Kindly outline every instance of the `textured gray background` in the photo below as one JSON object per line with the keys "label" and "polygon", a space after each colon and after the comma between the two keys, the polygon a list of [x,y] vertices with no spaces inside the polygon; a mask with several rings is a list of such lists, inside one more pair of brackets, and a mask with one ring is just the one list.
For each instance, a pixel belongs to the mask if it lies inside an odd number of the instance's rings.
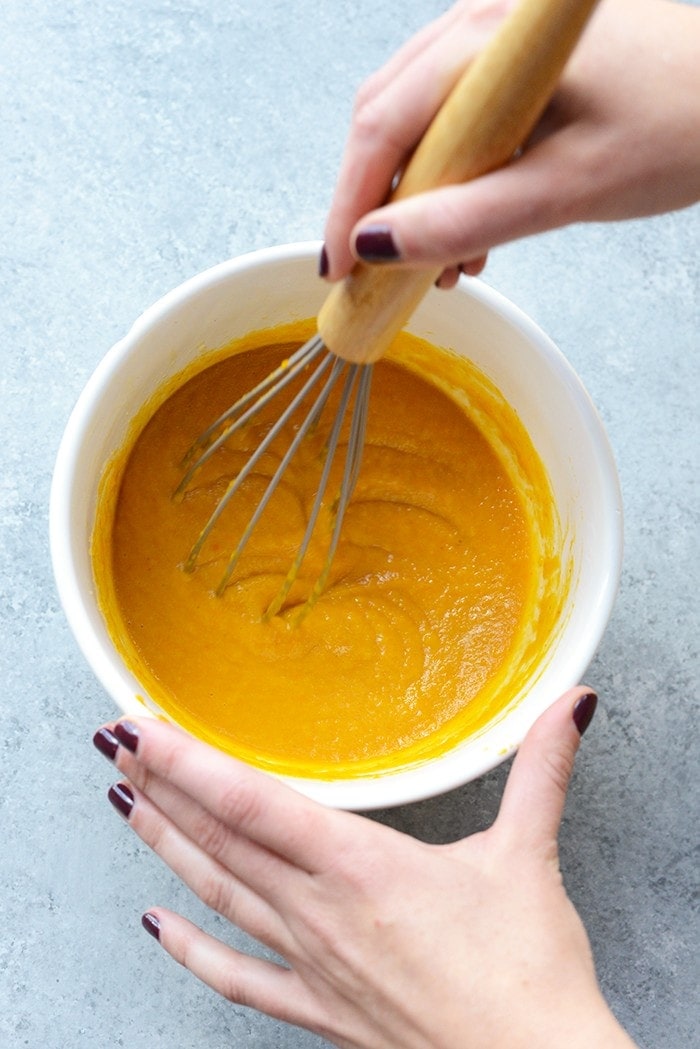
{"label": "textured gray background", "polygon": [[[89,744],[93,729],[115,711],[75,648],[55,596],[47,548],[47,501],[53,460],[70,408],[98,360],[146,306],[183,279],[227,257],[261,246],[320,236],[356,87],[408,34],[443,9],[438,0],[358,0],[346,6],[327,0],[3,0],[0,10],[1,123],[0,176],[0,336],[2,399],[0,418],[1,716],[0,813],[0,1047],[190,1049],[321,1046],[319,1039],[219,1000],[178,967],[139,929],[140,912],[156,902],[174,905],[216,930],[219,926],[122,825],[104,798],[113,773]],[[618,460],[626,507],[626,554],[621,593],[607,634],[588,676],[604,703],[582,748],[562,834],[563,867],[571,893],[590,930],[603,985],[619,1017],[644,1046],[668,1049],[697,1045],[697,852],[698,446],[698,301],[700,208],[649,222],[574,228],[494,251],[485,278],[526,310],[553,336],[578,370],[603,416]],[[387,813],[381,819],[430,840],[449,840],[488,823],[496,811],[506,772],[505,767],[447,796]]]}

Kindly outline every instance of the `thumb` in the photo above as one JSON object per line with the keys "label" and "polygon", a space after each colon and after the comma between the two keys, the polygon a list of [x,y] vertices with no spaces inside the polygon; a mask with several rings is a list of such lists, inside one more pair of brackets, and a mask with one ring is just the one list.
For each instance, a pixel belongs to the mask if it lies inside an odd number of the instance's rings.
{"label": "thumb", "polygon": [[483,257],[495,246],[546,230],[574,219],[570,197],[575,200],[574,174],[567,180],[561,180],[561,165],[553,154],[555,149],[547,142],[525,152],[521,158],[504,167],[466,183],[448,185],[395,201],[364,215],[355,225],[350,236],[350,247],[355,257],[367,263],[392,263],[413,266],[454,266]]}
{"label": "thumb", "polygon": [[581,738],[595,711],[598,697],[589,689],[578,687],[567,692],[535,722],[522,744],[512,766],[495,825],[499,833],[511,838],[527,850],[555,850],[567,792]]}

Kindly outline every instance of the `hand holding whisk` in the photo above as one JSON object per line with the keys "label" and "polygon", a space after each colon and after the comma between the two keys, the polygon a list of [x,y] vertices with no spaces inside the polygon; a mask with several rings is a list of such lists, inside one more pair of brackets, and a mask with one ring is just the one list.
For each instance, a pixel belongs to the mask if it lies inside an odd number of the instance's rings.
{"label": "hand holding whisk", "polygon": [[[224,594],[245,547],[290,462],[309,433],[316,428],[334,390],[339,391],[336,413],[329,430],[319,484],[302,540],[283,585],[266,610],[266,619],[280,612],[299,573],[321,511],[345,419],[350,418],[346,455],[339,492],[331,502],[332,530],[322,571],[297,615],[297,622],[312,608],[325,587],[338,544],[344,515],[355,485],[362,456],[373,363],[383,355],[441,271],[370,267],[359,262],[343,281],[332,288],[318,316],[318,334],[233,405],[196,440],[185,459],[185,473],[175,495],[182,498],[197,471],[237,431],[248,424],[266,404],[289,388],[297,392],[226,490],[185,561],[185,570],[193,572],[204,546],[222,514],[271,443],[315,391],[319,390],[232,552],[216,593]],[[392,195],[392,200],[478,177],[507,163],[524,143],[552,95],[565,64],[597,0],[520,0],[489,44],[464,71],[419,144]]]}

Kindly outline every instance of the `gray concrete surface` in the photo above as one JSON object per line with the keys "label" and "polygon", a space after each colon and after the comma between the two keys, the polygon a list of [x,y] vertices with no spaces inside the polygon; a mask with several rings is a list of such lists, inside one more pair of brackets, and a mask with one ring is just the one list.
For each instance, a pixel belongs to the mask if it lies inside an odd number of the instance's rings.
{"label": "gray concrete surface", "polygon": [[[94,728],[115,712],[70,637],[53,586],[47,545],[47,502],[54,455],[71,406],[99,359],[145,307],[177,283],[213,263],[259,246],[320,237],[355,88],[412,31],[441,10],[439,0],[282,3],[278,0],[4,0],[0,8],[0,331],[2,410],[0,414],[0,678],[0,1045],[5,1049],[193,1049],[321,1046],[318,1038],[219,1000],[168,959],[139,928],[140,912],[155,902],[167,903],[239,942],[200,907],[124,827],[104,799],[114,774],[89,744]],[[606,423],[618,461],[626,508],[626,555],[621,591],[610,626],[587,678],[601,693],[602,707],[583,745],[562,831],[563,868],[570,891],[590,931],[605,993],[631,1034],[648,1049],[685,1049],[698,1043],[697,831],[698,827],[698,386],[700,209],[648,221],[571,229],[494,251],[485,278],[533,316],[557,341],[581,375]],[[379,815],[396,827],[437,842],[486,826],[496,812],[507,768],[449,795]]]}

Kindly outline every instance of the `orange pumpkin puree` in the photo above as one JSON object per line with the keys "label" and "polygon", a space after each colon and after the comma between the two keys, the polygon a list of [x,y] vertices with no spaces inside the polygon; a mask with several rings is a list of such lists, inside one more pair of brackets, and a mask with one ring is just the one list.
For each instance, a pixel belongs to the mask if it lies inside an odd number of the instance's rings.
{"label": "orange pumpkin puree", "polygon": [[310,333],[308,323],[254,334],[216,354],[160,391],[134,422],[131,436],[103,477],[93,544],[93,563],[102,610],[115,643],[156,710],[199,736],[254,764],[289,775],[347,777],[373,774],[427,760],[483,727],[519,696],[551,639],[562,600],[556,515],[544,470],[518,418],[486,378],[462,358],[403,333],[389,357],[375,364],[363,462],[326,591],[301,624],[293,624],[294,609],[307,596],[323,565],[343,458],[331,479],[328,500],[296,584],[281,615],[264,622],[262,613],[281,585],[297,550],[317,485],[332,404],[300,450],[255,531],[223,596],[214,595],[230,554],[290,438],[275,444],[214,529],[192,574],[182,565],[225,487],[283,409],[275,403],[231,441],[196,476],[182,501],[171,498],[182,476],[182,458],[195,437],[244,392],[280,363]]}

